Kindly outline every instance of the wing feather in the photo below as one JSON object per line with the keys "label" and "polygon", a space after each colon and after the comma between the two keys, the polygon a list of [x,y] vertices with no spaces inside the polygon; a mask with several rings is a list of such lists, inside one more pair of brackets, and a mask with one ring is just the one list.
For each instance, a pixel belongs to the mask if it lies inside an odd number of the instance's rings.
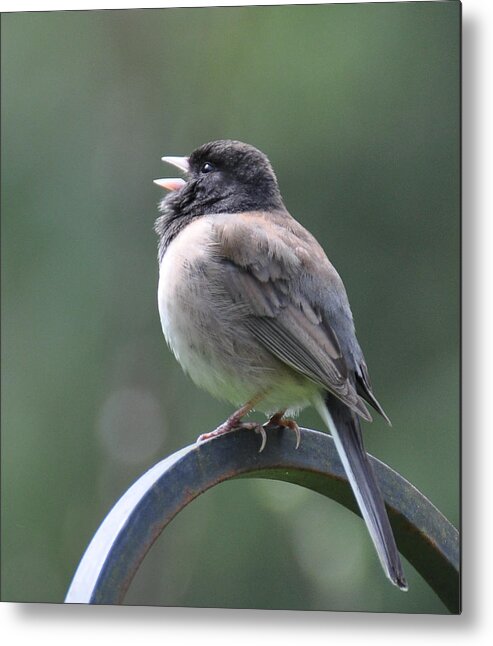
{"label": "wing feather", "polygon": [[[292,234],[292,240],[285,240],[286,227],[278,227],[283,234],[268,236],[264,227],[255,226],[255,221],[243,221],[237,217],[233,220],[221,219],[216,225],[215,253],[224,274],[223,283],[233,302],[240,308],[244,308],[245,323],[251,332],[273,355],[296,371],[330,392],[366,420],[371,421],[371,417],[349,376],[349,370],[336,335],[317,302],[302,291],[302,278],[310,280],[309,269],[306,265],[306,252],[299,239]],[[298,256],[293,249],[302,249],[303,253]]]}

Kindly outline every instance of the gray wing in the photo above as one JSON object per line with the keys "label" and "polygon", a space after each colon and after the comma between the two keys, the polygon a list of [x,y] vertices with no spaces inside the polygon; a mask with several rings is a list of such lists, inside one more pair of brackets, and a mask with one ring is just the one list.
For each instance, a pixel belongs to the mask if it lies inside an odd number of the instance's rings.
{"label": "gray wing", "polygon": [[[337,337],[319,300],[314,286],[327,271],[334,271],[335,277],[327,275],[332,284],[340,280],[323,253],[314,264],[307,254],[306,243],[284,227],[277,227],[269,220],[268,227],[265,220],[256,222],[253,216],[219,221],[216,226],[217,241],[215,250],[223,273],[223,285],[238,308],[244,308],[244,320],[253,335],[275,356],[293,369],[330,392],[364,419],[371,421],[371,417],[355,386]],[[309,270],[318,267],[316,274]],[[322,250],[316,245],[317,255]]]}

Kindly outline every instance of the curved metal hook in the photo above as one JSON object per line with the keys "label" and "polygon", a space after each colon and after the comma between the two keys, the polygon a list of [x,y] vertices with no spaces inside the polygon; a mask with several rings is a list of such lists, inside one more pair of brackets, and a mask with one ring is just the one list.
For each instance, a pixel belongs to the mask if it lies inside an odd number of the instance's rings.
{"label": "curved metal hook", "polygon": [[[269,440],[263,453],[258,453],[258,436],[248,431],[242,430],[183,448],[157,464],[139,478],[120,499],[109,513],[92,539],[79,565],[65,599],[66,603],[116,604],[121,603],[135,573],[151,546],[171,520],[194,498],[220,482],[238,477],[257,477],[281,480],[297,484],[330,497],[354,512],[359,513],[337,453],[331,436],[314,430],[301,429],[301,447],[295,451],[292,433],[274,429],[269,431]],[[460,609],[459,563],[460,559],[459,534],[447,519],[410,483],[389,467],[375,458],[370,457],[386,503],[399,550],[421,574],[451,612],[458,613]]]}

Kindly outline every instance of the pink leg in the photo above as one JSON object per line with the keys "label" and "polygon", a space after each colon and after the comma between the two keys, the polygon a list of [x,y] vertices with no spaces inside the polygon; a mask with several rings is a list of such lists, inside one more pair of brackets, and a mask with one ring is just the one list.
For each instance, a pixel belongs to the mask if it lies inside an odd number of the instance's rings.
{"label": "pink leg", "polygon": [[210,439],[214,437],[228,433],[239,428],[245,428],[254,430],[261,433],[262,437],[262,443],[259,453],[264,449],[266,439],[265,432],[262,426],[256,423],[242,423],[241,419],[253,409],[258,402],[262,399],[263,395],[257,395],[236,411],[223,423],[214,430],[208,433],[202,434],[197,438],[197,442],[199,442]]}

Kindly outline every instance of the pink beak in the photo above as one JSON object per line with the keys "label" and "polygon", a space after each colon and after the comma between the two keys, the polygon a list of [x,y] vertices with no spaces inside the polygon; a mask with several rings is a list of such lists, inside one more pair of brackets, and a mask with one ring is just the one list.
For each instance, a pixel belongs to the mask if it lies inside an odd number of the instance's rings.
{"label": "pink beak", "polygon": [[[154,180],[154,183],[170,191],[180,190],[187,182],[181,178],[162,178]],[[189,163],[187,157],[165,156],[162,160],[175,166],[186,173],[189,172]]]}

